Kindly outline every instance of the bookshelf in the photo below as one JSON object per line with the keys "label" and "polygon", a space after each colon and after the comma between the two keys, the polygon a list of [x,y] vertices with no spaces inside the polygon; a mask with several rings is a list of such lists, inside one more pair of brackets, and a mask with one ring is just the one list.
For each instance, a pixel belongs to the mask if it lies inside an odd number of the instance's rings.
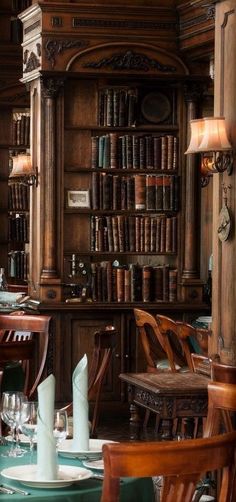
{"label": "bookshelf", "polygon": [[[64,275],[65,283],[70,283],[73,277],[72,296],[76,293],[79,300],[86,287],[86,298],[94,303],[99,302],[178,302],[177,284],[178,280],[178,216],[180,205],[180,194],[181,172],[179,158],[179,133],[177,103],[178,90],[173,84],[163,89],[160,85],[153,88],[147,87],[147,82],[122,86],[106,84],[102,89],[99,78],[96,82],[72,81],[68,83],[65,95],[65,144],[70,146],[65,148],[64,169],[65,198],[64,229],[64,260],[65,264]],[[87,98],[87,88],[91,88],[90,101],[94,105],[90,109],[89,122],[86,126],[84,115],[75,115],[74,109],[82,107]],[[67,199],[71,192],[76,194],[88,193],[86,207],[82,207],[82,202],[67,204]],[[151,106],[157,106],[156,118],[150,111]],[[73,94],[74,104],[71,108],[71,94]],[[65,296],[71,293],[65,288]],[[162,116],[158,111],[162,105]],[[77,232],[70,232],[75,226]]]}

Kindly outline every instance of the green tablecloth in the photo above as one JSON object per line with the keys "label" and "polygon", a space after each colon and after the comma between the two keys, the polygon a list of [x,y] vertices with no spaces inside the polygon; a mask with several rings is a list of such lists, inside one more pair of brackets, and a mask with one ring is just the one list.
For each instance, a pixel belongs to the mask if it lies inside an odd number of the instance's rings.
{"label": "green tablecloth", "polygon": [[[0,476],[0,483],[4,483],[24,489],[31,494],[27,496],[16,494],[10,495],[0,493],[0,502],[18,502],[24,500],[38,502],[100,502],[102,487],[102,481],[98,481],[94,479],[83,480],[76,485],[72,485],[66,488],[50,489],[41,489],[29,487],[25,487],[21,484],[7,479]],[[154,495],[152,479],[148,478],[145,479],[126,479],[121,482],[121,502],[154,502]],[[7,467],[18,465],[26,465],[30,463],[30,458],[28,453],[19,458],[6,458],[1,455],[8,447],[2,445],[0,448],[0,468],[1,470]],[[59,463],[62,464],[83,466],[79,460],[75,459],[68,459],[59,456]],[[33,463],[36,463],[36,453],[34,453]]]}

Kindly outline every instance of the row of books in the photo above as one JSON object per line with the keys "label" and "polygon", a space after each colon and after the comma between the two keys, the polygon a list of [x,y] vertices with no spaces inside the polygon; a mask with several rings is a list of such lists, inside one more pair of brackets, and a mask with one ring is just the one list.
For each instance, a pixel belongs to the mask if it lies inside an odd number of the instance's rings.
{"label": "row of books", "polygon": [[104,135],[91,137],[91,168],[134,169],[176,170],[178,157],[178,140],[176,136],[172,135],[163,135],[157,136],[147,135],[129,134],[121,136],[115,133],[112,133]]}
{"label": "row of books", "polygon": [[137,100],[138,96],[136,88],[113,87],[109,87],[100,90],[99,97],[99,113],[98,122],[100,126],[110,126],[114,127],[125,126],[134,126],[136,122],[136,114]]}
{"label": "row of books", "polygon": [[16,12],[21,12],[31,5],[32,4],[31,0],[12,0],[12,9],[18,11]]}
{"label": "row of books", "polygon": [[27,280],[28,270],[28,253],[24,251],[10,251],[8,254],[8,273],[9,277],[16,279]]}
{"label": "row of books", "polygon": [[13,210],[20,211],[27,211],[29,208],[29,187],[19,182],[9,182],[9,188],[8,192],[9,198],[8,206],[10,211],[15,211]]}
{"label": "row of books", "polygon": [[165,215],[155,216],[136,216],[132,215],[128,216],[120,215],[114,216],[91,216],[91,251],[102,252],[139,252],[172,253],[176,253],[177,249],[177,217],[166,217]]}
{"label": "row of books", "polygon": [[27,113],[14,113],[13,115],[12,132],[12,144],[14,145],[27,147],[30,143],[30,115]]}
{"label": "row of books", "polygon": [[29,240],[29,222],[28,217],[24,214],[14,214],[16,215],[11,215],[8,220],[9,224],[9,240],[14,241],[28,242]]}
{"label": "row of books", "polygon": [[177,270],[172,268],[168,265],[160,265],[154,266],[134,264],[130,264],[122,266],[114,266],[110,260],[98,263],[91,263],[91,270],[92,277],[91,282],[91,295],[93,301],[114,302],[173,302],[177,301]]}
{"label": "row of books", "polygon": [[95,210],[120,210],[162,210],[177,211],[179,207],[179,176],[163,174],[153,175],[139,174],[126,176],[97,172],[92,172],[91,189],[92,208]]}

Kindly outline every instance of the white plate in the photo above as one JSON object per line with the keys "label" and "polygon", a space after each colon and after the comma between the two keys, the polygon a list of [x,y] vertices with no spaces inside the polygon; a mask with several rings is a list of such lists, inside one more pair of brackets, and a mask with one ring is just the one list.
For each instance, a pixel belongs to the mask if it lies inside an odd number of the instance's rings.
{"label": "white plate", "polygon": [[33,487],[44,488],[59,488],[68,486],[76,482],[86,479],[90,478],[92,476],[92,472],[87,469],[79,467],[64,465],[59,465],[58,479],[52,480],[41,480],[37,479],[37,465],[28,464],[30,465],[22,465],[6,468],[1,471],[1,475],[6,478],[12,480],[17,481],[27,486]]}
{"label": "white plate", "polygon": [[74,439],[67,439],[61,443],[58,449],[58,452],[61,456],[69,458],[80,458],[86,460],[90,458],[88,457],[97,457],[97,459],[101,456],[102,452],[102,448],[103,444],[109,443],[113,443],[114,441],[109,440],[95,439],[89,439],[89,450],[78,450],[74,447],[73,440]]}
{"label": "white plate", "polygon": [[104,463],[103,459],[99,459],[97,460],[83,461],[83,465],[88,468],[90,469],[103,471],[104,469]]}
{"label": "white plate", "polygon": [[[19,440],[21,445],[25,445],[29,446],[30,444],[30,442],[29,437],[23,434],[19,434]],[[13,436],[9,435],[5,437],[5,440],[9,442],[12,442],[12,437]],[[36,438],[33,441],[35,445],[37,443],[37,439]]]}
{"label": "white plate", "polygon": [[211,323],[212,321],[212,316],[201,316],[197,318],[196,321],[200,322]]}

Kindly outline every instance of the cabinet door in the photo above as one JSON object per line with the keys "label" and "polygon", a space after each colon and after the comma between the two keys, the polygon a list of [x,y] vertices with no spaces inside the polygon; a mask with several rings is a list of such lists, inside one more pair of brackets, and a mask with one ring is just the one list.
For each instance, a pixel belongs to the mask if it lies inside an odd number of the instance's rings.
{"label": "cabinet door", "polygon": [[102,400],[107,401],[113,401],[120,400],[120,384],[118,376],[120,372],[120,353],[121,339],[120,322],[119,317],[109,313],[104,312],[103,314],[86,312],[78,312],[80,313],[67,314],[63,317],[61,333],[63,348],[63,353],[56,353],[55,364],[59,375],[60,383],[60,400],[67,401],[71,401],[71,379],[73,371],[80,359],[86,354],[88,358],[88,367],[90,367],[94,345],[94,334],[96,330],[103,328],[107,325],[114,325],[118,332],[117,339],[117,345],[114,351],[111,364],[109,368],[107,376],[104,383],[102,394]]}

